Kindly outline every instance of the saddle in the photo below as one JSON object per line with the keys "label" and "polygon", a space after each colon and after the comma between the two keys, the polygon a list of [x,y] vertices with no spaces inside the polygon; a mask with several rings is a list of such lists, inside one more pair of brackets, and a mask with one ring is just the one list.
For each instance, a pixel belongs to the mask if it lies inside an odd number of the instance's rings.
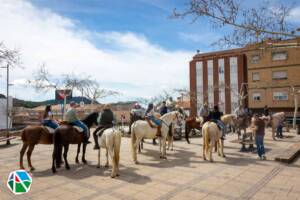
{"label": "saddle", "polygon": [[157,128],[157,127],[153,122],[152,123],[150,119],[146,117],[145,119],[148,123],[151,128]]}
{"label": "saddle", "polygon": [[60,125],[67,125],[71,126],[77,130],[77,131],[81,133],[85,131],[80,127],[71,123],[70,123],[66,121],[62,121],[61,120]]}
{"label": "saddle", "polygon": [[44,126],[50,134],[53,134],[55,130],[55,129],[52,128],[48,126]]}

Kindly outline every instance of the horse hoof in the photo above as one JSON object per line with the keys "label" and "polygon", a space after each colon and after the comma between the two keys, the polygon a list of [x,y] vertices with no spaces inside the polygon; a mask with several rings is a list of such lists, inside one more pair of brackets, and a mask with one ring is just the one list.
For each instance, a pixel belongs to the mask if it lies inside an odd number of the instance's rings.
{"label": "horse hoof", "polygon": [[213,163],[215,161],[211,159],[210,162]]}
{"label": "horse hoof", "polygon": [[115,178],[117,176],[115,175],[111,175],[111,178]]}
{"label": "horse hoof", "polygon": [[103,167],[108,168],[110,166],[107,164]]}
{"label": "horse hoof", "polygon": [[70,170],[70,166],[68,166],[64,167],[68,170]]}
{"label": "horse hoof", "polygon": [[52,168],[52,172],[55,173],[56,173],[56,169],[54,168]]}
{"label": "horse hoof", "polygon": [[24,166],[21,166],[20,168],[21,170],[25,170]]}
{"label": "horse hoof", "polygon": [[30,171],[34,171],[35,169],[36,168],[32,167],[31,166]]}
{"label": "horse hoof", "polygon": [[227,156],[225,155],[221,156],[224,158]]}
{"label": "horse hoof", "polygon": [[135,164],[141,164],[137,161],[135,161]]}
{"label": "horse hoof", "polygon": [[97,168],[100,168],[100,165],[97,165]]}
{"label": "horse hoof", "polygon": [[79,164],[79,160],[75,160],[76,164]]}
{"label": "horse hoof", "polygon": [[117,177],[121,175],[120,174],[116,174]]}
{"label": "horse hoof", "polygon": [[56,168],[60,168],[62,166],[60,165],[56,165]]}
{"label": "horse hoof", "polygon": [[82,160],[83,164],[87,164],[87,161],[86,160]]}

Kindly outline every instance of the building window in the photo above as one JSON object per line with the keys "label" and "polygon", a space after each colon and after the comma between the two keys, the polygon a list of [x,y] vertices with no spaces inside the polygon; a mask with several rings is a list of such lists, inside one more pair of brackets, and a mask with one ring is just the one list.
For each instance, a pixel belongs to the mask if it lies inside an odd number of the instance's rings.
{"label": "building window", "polygon": [[259,93],[253,93],[252,97],[253,95],[253,100],[256,101],[260,101],[261,99],[261,94]]}
{"label": "building window", "polygon": [[288,100],[288,93],[286,92],[273,92],[273,100],[279,101],[283,101]]}
{"label": "building window", "polygon": [[284,52],[273,52],[272,55],[272,61],[274,61],[287,60],[287,52],[283,51]]}
{"label": "building window", "polygon": [[252,75],[252,80],[255,81],[259,81],[260,79],[259,72],[253,72]]}
{"label": "building window", "polygon": [[287,71],[273,71],[272,74],[272,79],[274,80],[278,80],[287,79]]}
{"label": "building window", "polygon": [[252,55],[251,62],[253,64],[257,64],[258,63],[260,59],[260,55],[255,54],[257,55]]}

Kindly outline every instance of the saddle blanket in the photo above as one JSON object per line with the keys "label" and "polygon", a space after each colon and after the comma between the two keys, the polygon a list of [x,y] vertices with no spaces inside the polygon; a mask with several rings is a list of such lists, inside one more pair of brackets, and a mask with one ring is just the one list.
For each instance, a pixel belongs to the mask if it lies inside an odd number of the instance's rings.
{"label": "saddle blanket", "polygon": [[[47,130],[48,130],[50,134],[53,134],[55,130],[56,129],[50,128],[52,127],[45,126]],[[79,133],[80,131],[80,133],[84,131],[81,127],[77,126],[73,126],[73,128],[75,128]]]}

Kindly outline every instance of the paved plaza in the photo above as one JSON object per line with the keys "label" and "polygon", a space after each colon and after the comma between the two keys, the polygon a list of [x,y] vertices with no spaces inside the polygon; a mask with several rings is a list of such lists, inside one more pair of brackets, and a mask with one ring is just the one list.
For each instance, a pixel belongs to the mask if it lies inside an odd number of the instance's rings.
{"label": "paved plaza", "polygon": [[[114,179],[110,178],[110,168],[96,168],[97,152],[92,149],[93,145],[88,145],[87,154],[88,165],[75,164],[76,145],[71,146],[68,158],[71,165],[71,171],[60,168],[54,176],[50,170],[52,149],[52,145],[37,145],[33,153],[32,160],[33,164],[36,169],[32,174],[33,182],[30,193],[24,195],[16,196],[10,192],[6,186],[6,182],[9,172],[18,169],[19,151],[21,147],[21,140],[12,140],[13,144],[8,147],[4,145],[0,145],[0,190],[0,200],[13,199],[45,199],[49,200],[56,199],[79,199],[83,200],[100,199],[106,200],[115,199],[136,199],[140,200],[155,199],[206,199],[292,199],[300,199],[300,159],[289,165],[279,163],[274,161],[274,157],[282,152],[293,143],[300,141],[300,136],[291,131],[290,133],[285,133],[286,137],[275,142],[270,137],[270,131],[265,141],[267,161],[258,160],[256,153],[239,153],[240,145],[231,141],[236,139],[237,135],[228,135],[225,144],[226,158],[221,158],[214,153],[215,163],[203,161],[202,156],[202,138],[191,138],[191,144],[187,144],[184,140],[174,142],[174,151],[168,151],[168,160],[159,160],[158,147],[150,144],[151,140],[147,140],[142,153],[137,155],[141,165],[135,165],[132,160],[130,146],[130,138],[122,137],[120,177]],[[103,150],[101,164],[106,164]],[[26,156],[24,165],[27,167]]]}

